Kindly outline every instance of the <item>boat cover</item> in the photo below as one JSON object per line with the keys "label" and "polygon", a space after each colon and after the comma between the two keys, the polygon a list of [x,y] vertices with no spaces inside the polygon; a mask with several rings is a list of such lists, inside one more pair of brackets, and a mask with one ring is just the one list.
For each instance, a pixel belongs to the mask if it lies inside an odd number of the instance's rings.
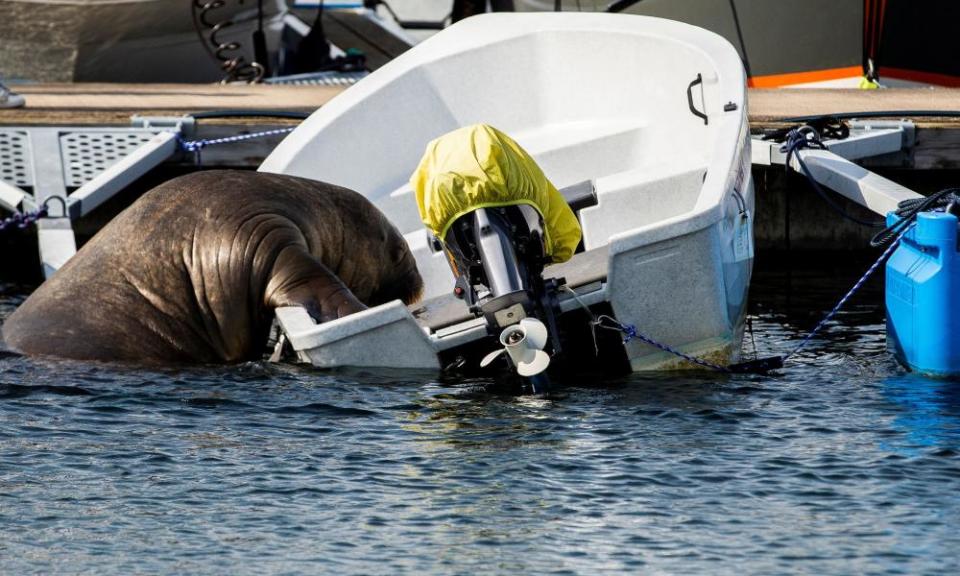
{"label": "boat cover", "polygon": [[546,254],[555,262],[564,262],[572,256],[581,238],[579,222],[561,194],[547,178],[531,156],[510,137],[489,125],[477,124],[452,131],[430,142],[425,153],[411,179],[422,221],[440,240],[444,239],[451,224],[462,215],[479,208],[527,204],[537,209],[544,221]]}

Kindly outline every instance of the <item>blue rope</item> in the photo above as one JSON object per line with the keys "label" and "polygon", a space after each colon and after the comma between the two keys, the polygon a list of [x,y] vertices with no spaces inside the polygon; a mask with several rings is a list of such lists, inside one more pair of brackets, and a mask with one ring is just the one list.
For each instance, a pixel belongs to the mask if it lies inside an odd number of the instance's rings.
{"label": "blue rope", "polygon": [[[592,326],[621,332],[625,335],[622,340],[624,344],[635,338],[640,340],[665,352],[675,355],[695,364],[720,372],[729,373],[734,372],[727,368],[687,354],[659,342],[639,332],[635,325],[622,323],[608,315],[595,316],[584,301],[580,298],[576,291],[568,286],[562,288],[567,290],[590,317]],[[596,335],[594,332],[594,346],[597,347]],[[604,322],[610,324],[605,326]]]}
{"label": "blue rope", "polygon": [[179,139],[179,143],[182,150],[194,153],[198,164],[201,162],[201,150],[207,146],[244,141],[264,137],[290,133],[296,128],[290,127],[238,135],[213,139],[187,140]]}
{"label": "blue rope", "polygon": [[[624,344],[635,338],[663,351],[682,358],[692,363],[723,373],[730,373],[731,371],[727,368],[687,354],[655,340],[644,334],[639,332],[635,326],[631,324],[624,324],[609,316],[600,314],[594,322],[595,325],[605,329],[617,330],[624,334],[623,341]],[[612,325],[604,325],[605,321]]]}
{"label": "blue rope", "polygon": [[889,256],[900,243],[903,237],[914,226],[910,226],[903,230],[900,234],[886,249],[853,286],[838,302],[834,307],[799,344],[789,353],[783,357],[783,362],[793,356],[809,343],[812,339],[835,315],[846,303],[862,286],[876,270]]}
{"label": "blue rope", "polygon": [[48,207],[45,205],[35,211],[20,213],[22,212],[15,212],[10,216],[0,221],[0,232],[14,225],[21,230],[26,228],[41,218],[46,217],[48,213]]}
{"label": "blue rope", "polygon": [[[623,340],[624,344],[635,338],[663,351],[682,358],[690,362],[719,372],[730,373],[741,371],[736,369],[739,365],[724,367],[687,354],[655,340],[639,332],[633,324],[624,324],[607,315],[600,315],[592,323],[602,328],[621,331],[624,335]],[[837,303],[833,308],[815,327],[791,352],[779,359],[781,363],[786,361],[803,349],[839,311],[873,274],[876,270],[890,255],[900,243],[904,235],[914,227],[910,225],[894,240],[853,286]]]}

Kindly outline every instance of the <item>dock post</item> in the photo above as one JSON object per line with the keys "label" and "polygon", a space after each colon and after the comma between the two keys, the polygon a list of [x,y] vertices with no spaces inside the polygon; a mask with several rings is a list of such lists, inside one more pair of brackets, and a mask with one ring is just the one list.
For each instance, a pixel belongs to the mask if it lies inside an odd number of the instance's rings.
{"label": "dock post", "polygon": [[[61,197],[65,207],[67,199],[67,190],[60,144],[60,128],[40,128],[30,130],[30,139],[34,187],[34,200],[37,206],[41,206],[46,202],[51,205],[50,210],[62,209],[58,202],[48,202],[51,198]],[[76,253],[76,243],[68,213],[61,213],[58,218],[56,212],[53,217],[37,221],[38,246],[44,278],[48,278]]]}
{"label": "dock post", "polygon": [[70,219],[63,217],[56,218],[42,218],[37,221],[37,231],[42,270],[45,279],[50,277],[76,253],[76,242]]}

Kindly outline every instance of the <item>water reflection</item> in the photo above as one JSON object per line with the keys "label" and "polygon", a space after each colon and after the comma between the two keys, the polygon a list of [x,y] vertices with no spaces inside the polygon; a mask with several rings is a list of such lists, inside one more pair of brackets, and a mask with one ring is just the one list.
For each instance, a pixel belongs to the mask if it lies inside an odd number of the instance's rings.
{"label": "water reflection", "polygon": [[879,383],[883,396],[895,405],[892,426],[904,435],[900,438],[882,443],[886,449],[907,455],[917,455],[932,448],[953,449],[960,447],[960,381],[928,378],[912,373],[885,378]]}
{"label": "water reflection", "polygon": [[[567,381],[548,397],[521,396],[486,379],[449,379],[432,373],[356,370],[323,371],[299,366],[262,364],[165,370],[24,358],[0,358],[0,527],[6,528],[0,550],[0,573],[90,572],[371,573],[714,573],[743,565],[758,573],[951,573],[958,538],[960,458],[960,383],[931,380],[904,373],[885,351],[881,301],[868,291],[779,375],[770,377],[677,373]],[[782,354],[794,345],[856,278],[860,270],[835,275],[795,274],[788,302],[778,278],[759,269],[751,298],[758,355]],[[0,315],[13,306],[0,295]]]}

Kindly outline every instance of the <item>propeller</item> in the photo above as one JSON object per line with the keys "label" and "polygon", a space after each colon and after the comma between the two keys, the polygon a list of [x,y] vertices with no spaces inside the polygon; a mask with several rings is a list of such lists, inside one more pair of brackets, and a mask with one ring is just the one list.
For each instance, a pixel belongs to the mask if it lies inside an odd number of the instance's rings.
{"label": "propeller", "polygon": [[520,323],[508,327],[503,330],[499,339],[503,348],[490,353],[482,359],[480,366],[484,368],[506,351],[520,375],[526,377],[532,377],[546,370],[550,363],[550,356],[542,350],[546,346],[549,337],[547,328],[542,322],[534,318],[523,318]]}

